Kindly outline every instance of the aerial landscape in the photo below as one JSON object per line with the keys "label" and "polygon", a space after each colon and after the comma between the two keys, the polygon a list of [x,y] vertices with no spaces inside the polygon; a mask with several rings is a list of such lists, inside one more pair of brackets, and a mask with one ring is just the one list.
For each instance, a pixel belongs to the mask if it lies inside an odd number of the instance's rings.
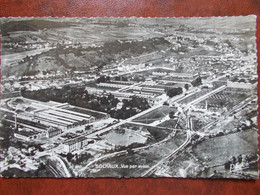
{"label": "aerial landscape", "polygon": [[256,16],[193,18],[34,18],[0,18],[1,42],[0,160],[0,176],[5,177],[163,177],[255,179],[259,177],[258,166],[257,85],[256,26]]}

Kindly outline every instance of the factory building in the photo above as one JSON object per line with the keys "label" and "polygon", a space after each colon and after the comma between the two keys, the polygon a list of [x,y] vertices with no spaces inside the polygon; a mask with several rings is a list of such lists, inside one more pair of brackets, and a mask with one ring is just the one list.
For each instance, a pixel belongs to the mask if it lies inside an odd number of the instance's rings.
{"label": "factory building", "polygon": [[87,139],[89,138],[82,136],[78,136],[80,137],[76,137],[76,138],[65,141],[63,144],[64,147],[63,148],[64,152],[69,153],[73,152],[74,151],[82,149],[83,147],[89,144],[90,140],[91,139]]}

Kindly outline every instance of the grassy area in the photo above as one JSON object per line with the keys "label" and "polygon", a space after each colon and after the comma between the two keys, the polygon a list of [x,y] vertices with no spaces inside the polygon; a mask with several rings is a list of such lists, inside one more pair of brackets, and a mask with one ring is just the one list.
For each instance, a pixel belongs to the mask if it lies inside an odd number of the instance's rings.
{"label": "grassy area", "polygon": [[[171,119],[166,121],[165,121],[157,126],[159,126],[159,127],[174,128],[178,128],[185,129],[186,127],[186,121],[182,120],[179,120],[178,125],[177,122],[177,119]],[[177,126],[175,125],[177,124]]]}
{"label": "grassy area", "polygon": [[205,106],[207,100],[208,108],[212,110],[216,110],[225,108],[230,109],[241,102],[242,101],[249,97],[251,94],[250,92],[240,91],[233,91],[232,89],[228,88],[215,94],[211,96],[205,100],[196,105],[196,106],[201,107]]}
{"label": "grassy area", "polygon": [[197,167],[198,165],[194,157],[189,151],[191,149],[188,149],[184,151],[186,152],[180,154],[177,158],[172,161],[170,161],[165,169],[166,172],[170,175],[172,175],[176,177],[190,177],[195,176]]}
{"label": "grassy area", "polygon": [[125,127],[134,131],[139,131],[141,130],[145,132],[149,132],[150,134],[150,139],[151,139],[149,143],[154,143],[158,141],[160,141],[167,137],[171,131],[171,130],[164,128],[153,127],[142,125],[144,126],[140,125],[131,124],[127,124],[122,127]]}
{"label": "grassy area", "polygon": [[160,119],[166,116],[171,112],[176,112],[176,108],[174,108],[167,106],[164,106],[160,107],[152,111],[137,118],[132,121],[137,122],[148,124]]}
{"label": "grassy area", "polygon": [[206,162],[211,166],[225,163],[226,162],[233,156],[237,156],[241,154],[257,154],[257,139],[258,135],[256,130],[251,129],[249,130],[243,131],[223,136],[213,138],[205,141],[195,146],[193,150],[199,159]]}
{"label": "grassy area", "polygon": [[[258,174],[257,173],[257,167],[252,167],[248,170],[243,171],[247,176],[232,174],[229,170],[225,168],[224,164],[233,156],[237,156],[241,154],[250,155],[248,154],[257,155],[257,140],[255,139],[257,134],[256,130],[247,130],[219,137],[215,137],[202,142],[193,147],[193,146],[186,148],[184,152],[180,154],[177,158],[167,164],[163,169],[167,174],[172,175],[176,177],[198,177],[207,178],[211,176],[216,178],[223,175],[219,177],[238,178],[256,178]],[[216,170],[217,174],[215,172]]]}
{"label": "grassy area", "polygon": [[179,102],[182,104],[186,104],[204,95],[210,92],[212,89],[201,89],[201,90],[189,96],[188,96]]}
{"label": "grassy area", "polygon": [[[102,136],[102,140],[103,139],[114,145],[119,146],[128,146],[132,144],[133,143],[142,143],[142,144],[146,143],[147,139],[147,136],[143,136],[141,133],[142,129],[137,132],[127,128],[123,128],[118,130],[113,130]],[[148,135],[148,132],[147,133]]]}

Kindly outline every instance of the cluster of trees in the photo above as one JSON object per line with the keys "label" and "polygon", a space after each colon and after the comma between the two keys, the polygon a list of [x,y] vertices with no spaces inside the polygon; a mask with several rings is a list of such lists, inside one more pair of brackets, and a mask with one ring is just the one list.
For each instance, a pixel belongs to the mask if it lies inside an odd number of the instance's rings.
{"label": "cluster of trees", "polygon": [[61,154],[62,157],[66,157],[69,163],[70,162],[74,164],[78,164],[76,165],[80,164],[85,161],[92,157],[92,155],[91,154],[86,152],[87,153],[78,154],[74,154],[70,153],[66,154]]}
{"label": "cluster of trees", "polygon": [[148,109],[150,106],[146,99],[134,96],[132,96],[129,100],[125,99],[122,100],[122,108],[117,109],[117,104],[121,101],[109,92],[109,94],[105,94],[98,96],[92,94],[88,94],[88,91],[83,87],[73,87],[66,85],[60,89],[53,87],[45,89],[34,91],[30,91],[22,90],[22,96],[27,98],[34,99],[45,102],[51,101],[55,101],[63,103],[67,102],[72,105],[80,107],[87,108],[108,113],[112,117],[119,119],[125,119],[130,117],[141,111]]}
{"label": "cluster of trees", "polygon": [[186,83],[184,86],[185,89],[188,90],[190,86],[188,86],[190,85]]}
{"label": "cluster of trees", "polygon": [[225,163],[224,167],[225,165],[225,169],[230,169],[230,165],[232,164],[234,165],[238,163],[239,164],[241,164],[243,162],[250,162],[257,159],[257,156],[252,154],[248,154],[243,156],[241,154],[237,156],[233,156]]}
{"label": "cluster of trees", "polygon": [[192,86],[196,87],[197,86],[201,85],[202,84],[202,80],[201,77],[199,77],[197,78],[191,82]]}
{"label": "cluster of trees", "polygon": [[[111,80],[110,76],[105,76],[104,75],[100,76],[100,77],[96,79],[96,83],[99,83],[110,82],[110,78]],[[128,81],[127,77],[121,76],[116,76],[115,79],[115,81]]]}
{"label": "cluster of trees", "polygon": [[166,93],[170,98],[180,94],[182,94],[183,90],[181,87],[176,87],[178,88],[172,88],[168,90],[167,91]]}
{"label": "cluster of trees", "polygon": [[237,158],[234,156],[230,157],[232,158],[228,160],[225,164],[225,169],[230,169],[230,165],[233,164],[239,163],[239,165],[242,161],[242,155],[238,155],[240,156],[237,156]]}
{"label": "cluster of trees", "polygon": [[27,91],[23,88],[21,91],[22,96],[27,98],[34,99],[45,102],[52,100],[53,101],[62,102],[67,102],[73,105],[78,104],[83,104],[88,102],[91,98],[87,91],[84,87],[71,87],[67,85],[61,88],[51,87],[46,89],[42,89],[33,91]]}
{"label": "cluster of trees", "polygon": [[22,96],[28,98],[46,102],[52,100],[50,101],[55,101],[63,103],[67,102],[68,103],[72,105],[81,107],[85,108],[88,108],[99,111],[106,111],[116,106],[119,101],[117,98],[116,98],[111,94],[110,94],[106,97],[98,97],[92,94],[88,94],[88,91],[84,89],[86,88],[84,87],[72,87],[68,85],[66,85],[60,89],[55,87],[52,87],[35,91],[30,91],[22,90],[21,92]]}
{"label": "cluster of trees", "polygon": [[253,84],[258,81],[256,80],[258,79],[249,79],[247,80],[243,78],[240,78],[237,76],[234,77],[230,79],[232,82],[241,82],[245,83],[249,82]]}
{"label": "cluster of trees", "polygon": [[122,100],[123,106],[122,104],[122,108],[118,109],[113,109],[108,112],[109,113],[111,117],[119,119],[125,119],[130,117],[136,114],[149,108],[150,108],[149,104],[146,99],[135,96],[132,96],[129,100],[125,99]]}
{"label": "cluster of trees", "polygon": [[127,77],[121,76],[116,76],[115,79],[117,81],[128,81]]}
{"label": "cluster of trees", "polygon": [[142,147],[145,146],[145,143],[141,143],[135,142],[127,146],[121,146],[119,145],[115,146],[115,151],[117,151],[128,150],[126,151],[130,154],[132,154],[135,152],[131,149]]}
{"label": "cluster of trees", "polygon": [[[0,144],[0,148],[1,148],[3,152],[4,150],[5,149],[7,150],[10,146],[13,135],[14,131],[13,133],[13,128],[11,126],[8,122],[5,121],[7,120],[3,120],[1,122],[2,125],[0,125],[0,136],[4,139],[2,140],[1,140]],[[1,115],[2,120],[4,118],[5,117]],[[0,158],[1,160],[1,156]]]}
{"label": "cluster of trees", "polygon": [[110,80],[110,76],[105,76],[104,75],[100,76],[99,78],[97,78],[96,82],[99,83],[109,82]]}

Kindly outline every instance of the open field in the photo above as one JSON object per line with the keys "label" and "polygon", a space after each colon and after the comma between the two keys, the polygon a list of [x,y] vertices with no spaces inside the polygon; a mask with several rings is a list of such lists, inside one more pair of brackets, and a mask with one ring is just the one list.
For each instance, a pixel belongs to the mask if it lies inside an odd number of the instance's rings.
{"label": "open field", "polygon": [[174,113],[176,110],[176,108],[174,108],[167,106],[163,106],[161,107],[156,109],[135,119],[132,121],[137,122],[148,124],[161,119],[168,115],[169,113],[173,111]]}
{"label": "open field", "polygon": [[211,89],[202,89],[197,92],[193,94],[188,96],[179,102],[179,103],[184,104],[186,104],[202,96],[203,95],[204,95],[210,92],[211,91],[213,90]]}
{"label": "open field", "polygon": [[247,130],[223,136],[213,138],[205,141],[195,146],[193,150],[200,160],[207,162],[209,166],[211,166],[226,163],[232,156],[236,156],[246,154],[256,154],[257,152],[257,139],[255,139],[257,136],[257,131],[254,129],[249,129],[251,130]]}
{"label": "open field", "polygon": [[202,101],[196,105],[197,107],[201,108],[205,108],[206,103],[207,101],[208,109],[216,111],[219,110],[223,110],[221,109],[225,108],[228,110],[232,108],[232,107],[236,105],[250,96],[250,94],[249,94],[237,89],[238,90],[236,90],[228,88],[226,89],[208,97],[206,100]]}
{"label": "open field", "polygon": [[144,130],[138,130],[134,131],[125,127],[127,128],[122,128],[114,130],[113,130],[102,136],[101,137],[102,139],[107,141],[107,142],[116,146],[128,146],[134,143],[138,143],[145,144],[147,140],[150,136],[149,132]]}
{"label": "open field", "polygon": [[[206,140],[201,143],[197,144],[193,147],[189,147],[175,159],[173,161],[169,161],[164,167],[158,169],[156,173],[159,174],[163,172],[170,175],[175,175],[178,177],[200,177],[204,178],[215,177],[222,177],[241,178],[242,176],[238,174],[232,173],[227,169],[226,169],[224,165],[232,156],[236,157],[240,155],[252,155],[256,154],[257,150],[257,141],[254,139],[252,139],[252,133],[255,137],[257,133],[256,129],[247,130],[238,132],[223,136],[211,138]],[[257,177],[257,173],[253,170],[258,168],[253,165],[248,169],[243,171],[248,178],[253,178]]]}
{"label": "open field", "polygon": [[147,131],[150,134],[148,142],[151,143],[155,143],[164,139],[171,133],[171,128],[161,128],[149,126],[143,125],[139,125],[127,123],[124,126],[123,124],[121,128],[128,128],[133,130],[134,131],[138,131],[142,130],[144,134],[147,134]]}
{"label": "open field", "polygon": [[[186,121],[182,120],[178,120],[177,118],[175,119],[173,119],[167,120],[163,122],[158,125],[160,127],[173,128],[182,129],[186,129]],[[178,125],[177,123],[178,121]]]}

